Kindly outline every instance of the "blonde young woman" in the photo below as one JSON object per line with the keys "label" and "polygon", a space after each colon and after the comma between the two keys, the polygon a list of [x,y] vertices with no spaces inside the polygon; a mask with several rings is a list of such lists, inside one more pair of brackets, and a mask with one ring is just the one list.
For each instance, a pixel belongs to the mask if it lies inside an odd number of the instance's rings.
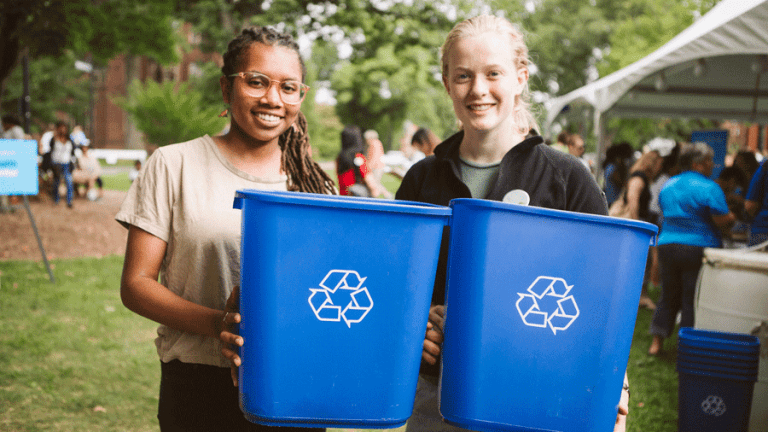
{"label": "blonde young woman", "polygon": [[[524,191],[530,196],[530,205],[555,209],[606,215],[607,207],[604,195],[590,173],[575,157],[549,148],[535,130],[535,121],[528,108],[528,51],[521,32],[507,20],[492,16],[479,16],[457,24],[449,34],[442,48],[442,77],[444,86],[453,103],[454,112],[464,129],[438,145],[432,155],[415,164],[407,173],[396,195],[398,199],[446,205],[454,198],[482,198],[501,201],[507,192],[517,189]],[[413,414],[408,423],[408,431],[432,431],[463,430],[442,423],[438,410],[437,393],[438,362],[443,338],[441,330],[444,314],[445,255],[440,261],[422,358],[423,362]],[[623,432],[628,409],[628,392],[623,391],[615,429]]]}

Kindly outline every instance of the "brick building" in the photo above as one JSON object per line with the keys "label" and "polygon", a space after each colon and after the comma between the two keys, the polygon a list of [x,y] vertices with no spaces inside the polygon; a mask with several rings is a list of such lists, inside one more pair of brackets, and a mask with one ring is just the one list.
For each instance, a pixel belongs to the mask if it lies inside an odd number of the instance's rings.
{"label": "brick building", "polygon": [[[220,66],[223,62],[219,53],[203,53],[197,47],[190,51],[180,53],[180,63],[170,66],[163,66],[146,57],[122,55],[111,60],[105,69],[94,74],[94,103],[92,132],[90,137],[94,148],[145,148],[146,144],[141,133],[134,126],[126,112],[110,100],[117,96],[126,96],[128,84],[137,78],[143,82],[150,79],[160,82],[169,81],[186,81],[189,77],[198,73],[197,63],[212,61]],[[185,25],[183,29],[189,46],[195,47],[200,44],[191,30],[191,25]]]}

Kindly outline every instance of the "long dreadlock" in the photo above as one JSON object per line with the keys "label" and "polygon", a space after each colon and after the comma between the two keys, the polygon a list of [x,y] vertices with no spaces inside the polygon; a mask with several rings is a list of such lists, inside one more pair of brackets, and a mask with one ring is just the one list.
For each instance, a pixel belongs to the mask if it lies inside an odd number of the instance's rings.
{"label": "long dreadlock", "polygon": [[[333,181],[311,157],[311,150],[306,118],[300,111],[294,124],[279,137],[279,145],[281,149],[281,167],[288,177],[288,190],[295,191],[328,194],[337,194]],[[229,43],[227,51],[223,56],[224,64],[222,68],[223,75],[229,77],[235,72],[241,53],[255,42],[270,46],[281,46],[294,50],[298,56],[302,71],[302,82],[306,74],[306,68],[300,54],[298,45],[291,36],[267,27],[256,26],[243,29],[241,33]],[[228,78],[231,83],[234,78]]]}
{"label": "long dreadlock", "polygon": [[307,122],[303,113],[299,112],[294,125],[279,137],[279,145],[282,151],[281,162],[281,168],[288,176],[288,190],[295,191],[329,194],[335,194],[336,190],[333,181],[321,167],[311,158]]}

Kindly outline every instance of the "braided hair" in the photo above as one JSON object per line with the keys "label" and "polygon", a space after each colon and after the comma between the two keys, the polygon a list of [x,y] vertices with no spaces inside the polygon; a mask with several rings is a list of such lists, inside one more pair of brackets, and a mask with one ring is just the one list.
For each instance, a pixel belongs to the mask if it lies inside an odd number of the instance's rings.
{"label": "braided hair", "polygon": [[[288,177],[288,191],[295,191],[328,194],[337,194],[333,181],[325,172],[312,158],[306,119],[303,113],[299,112],[294,124],[279,136],[279,145],[282,153],[281,158],[281,169]],[[227,52],[224,54],[222,72],[230,82],[230,89],[234,78],[229,77],[235,73],[242,53],[254,43],[261,43],[265,45],[286,47],[296,52],[302,71],[302,82],[306,75],[306,68],[299,52],[299,46],[291,36],[267,27],[256,26],[243,29],[241,33],[228,44]]]}

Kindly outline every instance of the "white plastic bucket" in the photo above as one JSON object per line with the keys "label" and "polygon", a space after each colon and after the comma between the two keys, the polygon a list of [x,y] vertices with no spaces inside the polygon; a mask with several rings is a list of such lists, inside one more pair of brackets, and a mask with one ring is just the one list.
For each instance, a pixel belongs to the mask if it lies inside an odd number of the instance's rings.
{"label": "white plastic bucket", "polygon": [[[700,272],[694,305],[695,311],[695,328],[749,334],[761,327],[761,323],[768,323],[768,253],[736,249],[716,249],[706,248],[704,252],[704,263]],[[755,383],[749,427],[750,432],[768,432],[768,338],[765,331],[760,333],[761,347],[758,381]]]}

